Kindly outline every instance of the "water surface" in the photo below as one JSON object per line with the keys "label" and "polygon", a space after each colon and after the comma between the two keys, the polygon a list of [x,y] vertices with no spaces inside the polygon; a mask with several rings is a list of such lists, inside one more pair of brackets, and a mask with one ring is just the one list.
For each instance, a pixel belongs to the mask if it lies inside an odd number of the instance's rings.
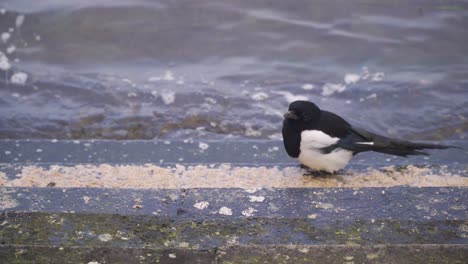
{"label": "water surface", "polygon": [[[0,16],[0,33],[9,33],[9,38],[0,40],[0,49],[12,67],[8,71],[0,70],[0,138],[115,139],[173,139],[280,138],[282,115],[290,101],[297,99],[310,99],[323,108],[340,114],[352,123],[389,136],[426,140],[458,140],[467,137],[468,45],[468,3],[464,1],[361,1],[278,1],[136,1],[130,0],[108,1],[47,1],[2,0],[0,4],[4,11]],[[27,80],[12,77],[19,72],[26,73]]]}

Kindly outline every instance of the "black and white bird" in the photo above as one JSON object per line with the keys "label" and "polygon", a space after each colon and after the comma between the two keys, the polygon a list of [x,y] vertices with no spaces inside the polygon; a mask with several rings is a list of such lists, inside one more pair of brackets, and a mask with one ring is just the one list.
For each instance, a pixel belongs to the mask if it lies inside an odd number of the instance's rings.
{"label": "black and white bird", "polygon": [[302,164],[311,169],[320,172],[333,173],[345,167],[354,155],[366,151],[372,151],[399,156],[416,155],[429,155],[425,152],[421,151],[423,149],[445,149],[453,146],[449,146],[421,143],[417,143],[384,137],[353,126],[339,116],[333,113],[319,109],[314,103],[306,101],[295,101],[290,104],[288,112],[284,114],[284,119],[282,131],[284,145],[288,155],[299,160]]}

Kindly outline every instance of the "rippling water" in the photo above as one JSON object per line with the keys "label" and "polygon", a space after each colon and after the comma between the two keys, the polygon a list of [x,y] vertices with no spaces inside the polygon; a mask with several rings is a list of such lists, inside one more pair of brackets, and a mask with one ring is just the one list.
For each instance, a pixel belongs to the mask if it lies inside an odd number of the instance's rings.
{"label": "rippling water", "polygon": [[389,0],[307,1],[261,1],[166,1],[122,0],[116,1],[2,0],[0,4],[0,49],[3,55],[0,61],[0,138],[56,138],[60,139],[103,138],[110,139],[195,138],[280,138],[282,115],[289,102],[298,98],[312,100],[325,109],[339,113],[353,123],[390,136],[429,140],[466,139],[468,128],[468,3],[464,1],[393,1]]}

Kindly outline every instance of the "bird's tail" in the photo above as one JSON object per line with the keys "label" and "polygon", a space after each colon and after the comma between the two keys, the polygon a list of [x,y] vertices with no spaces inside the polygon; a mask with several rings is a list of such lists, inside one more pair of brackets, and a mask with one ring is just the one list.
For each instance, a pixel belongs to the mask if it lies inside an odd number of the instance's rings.
{"label": "bird's tail", "polygon": [[383,136],[378,135],[358,128],[351,128],[355,133],[364,138],[368,142],[361,142],[362,147],[361,151],[374,151],[382,153],[400,156],[417,155],[430,155],[427,153],[421,150],[426,149],[438,149],[459,148],[454,146],[444,145],[425,143],[420,143],[401,140],[388,138]]}
{"label": "bird's tail", "polygon": [[382,153],[396,155],[400,156],[417,155],[430,155],[426,152],[422,151],[424,149],[442,149],[453,148],[453,146],[442,145],[423,143],[418,143],[393,139],[389,139],[385,144],[380,144],[377,141],[375,147],[373,150],[374,151]]}

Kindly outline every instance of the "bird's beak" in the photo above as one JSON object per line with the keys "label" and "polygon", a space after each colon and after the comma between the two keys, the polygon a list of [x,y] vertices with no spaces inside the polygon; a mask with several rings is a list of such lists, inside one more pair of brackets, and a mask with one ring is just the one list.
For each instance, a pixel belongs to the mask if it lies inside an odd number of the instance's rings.
{"label": "bird's beak", "polygon": [[295,120],[298,120],[299,119],[298,115],[293,111],[291,110],[289,111],[284,114],[284,118]]}

